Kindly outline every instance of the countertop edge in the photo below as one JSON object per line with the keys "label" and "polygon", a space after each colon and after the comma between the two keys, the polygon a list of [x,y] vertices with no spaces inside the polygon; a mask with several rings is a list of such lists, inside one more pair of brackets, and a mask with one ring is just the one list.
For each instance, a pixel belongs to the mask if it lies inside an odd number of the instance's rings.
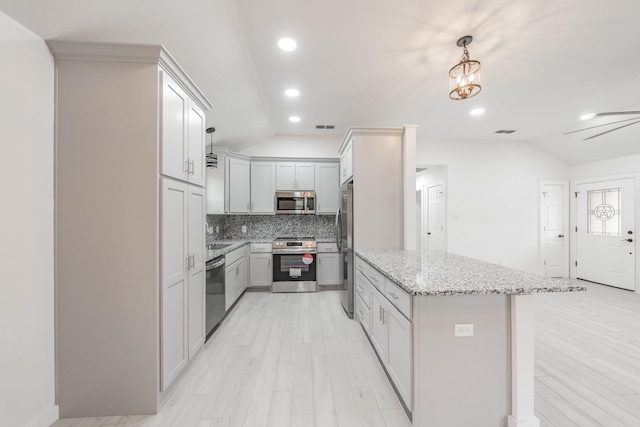
{"label": "countertop edge", "polygon": [[[447,289],[441,286],[437,286],[432,289],[415,289],[416,285],[412,286],[387,271],[385,267],[381,265],[363,253],[368,251],[355,250],[354,253],[368,263],[378,271],[386,278],[401,288],[406,292],[413,296],[443,296],[466,295],[496,295],[500,294],[513,295],[527,295],[541,293],[578,292],[587,290],[586,286],[563,283],[562,281],[568,279],[553,279],[540,276],[540,281],[558,280],[558,286],[542,285],[538,287],[520,287],[516,285],[500,285],[493,288],[488,288],[480,289],[473,287],[466,288],[459,285],[455,288]],[[479,260],[459,255],[454,256],[472,260],[481,263],[499,268],[508,268]],[[411,252],[416,251],[407,251],[398,250],[394,251],[380,251],[381,253],[388,252],[392,253]],[[514,269],[509,269],[521,274],[537,276],[529,273]]]}

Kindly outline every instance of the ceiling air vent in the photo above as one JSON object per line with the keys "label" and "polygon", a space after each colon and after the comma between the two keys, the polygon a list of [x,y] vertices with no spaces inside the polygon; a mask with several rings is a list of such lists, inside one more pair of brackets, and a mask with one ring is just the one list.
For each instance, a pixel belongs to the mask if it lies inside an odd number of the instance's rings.
{"label": "ceiling air vent", "polygon": [[316,129],[335,129],[335,125],[315,125]]}
{"label": "ceiling air vent", "polygon": [[498,130],[494,133],[499,134],[511,134],[515,132],[515,130],[508,130],[500,129],[502,130]]}

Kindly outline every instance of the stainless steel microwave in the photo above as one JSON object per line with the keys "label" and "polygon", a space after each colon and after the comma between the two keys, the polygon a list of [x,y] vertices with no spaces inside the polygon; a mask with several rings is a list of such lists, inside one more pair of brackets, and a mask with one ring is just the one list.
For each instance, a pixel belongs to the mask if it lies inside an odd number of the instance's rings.
{"label": "stainless steel microwave", "polygon": [[276,192],[275,199],[275,208],[276,214],[315,214],[315,192],[305,192],[282,191]]}

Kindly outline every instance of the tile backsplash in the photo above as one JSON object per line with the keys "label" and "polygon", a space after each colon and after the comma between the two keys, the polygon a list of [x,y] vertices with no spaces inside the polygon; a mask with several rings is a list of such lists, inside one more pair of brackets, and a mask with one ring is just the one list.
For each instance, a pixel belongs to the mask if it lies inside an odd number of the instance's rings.
{"label": "tile backsplash", "polygon": [[[207,222],[212,228],[213,234],[206,240],[245,239],[271,239],[277,237],[302,237],[331,238],[335,236],[335,217],[331,215],[207,215]],[[247,227],[246,233],[242,233],[242,225]]]}

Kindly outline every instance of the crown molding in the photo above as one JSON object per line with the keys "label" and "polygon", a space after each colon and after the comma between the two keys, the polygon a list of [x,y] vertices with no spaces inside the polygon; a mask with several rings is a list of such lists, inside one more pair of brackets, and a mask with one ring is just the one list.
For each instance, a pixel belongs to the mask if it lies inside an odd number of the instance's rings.
{"label": "crown molding", "polygon": [[172,56],[162,45],[133,44],[58,40],[45,40],[55,60],[90,61],[121,62],[158,64],[187,92],[204,111],[211,109],[213,105]]}

